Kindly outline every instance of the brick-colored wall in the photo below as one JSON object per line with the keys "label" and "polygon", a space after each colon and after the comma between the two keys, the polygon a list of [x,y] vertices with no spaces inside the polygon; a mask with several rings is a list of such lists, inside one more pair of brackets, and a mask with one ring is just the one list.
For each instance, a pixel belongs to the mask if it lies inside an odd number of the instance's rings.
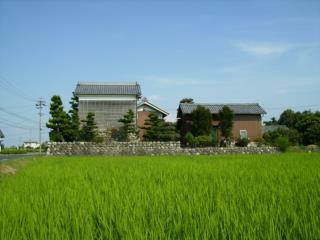
{"label": "brick-colored wall", "polygon": [[261,117],[260,115],[234,115],[233,137],[236,139],[240,137],[240,130],[247,130],[248,137],[250,140],[254,140],[262,137]]}
{"label": "brick-colored wall", "polygon": [[138,116],[137,121],[138,128],[139,132],[139,137],[142,141],[144,133],[144,131],[146,130],[142,129],[139,128],[144,126],[145,119],[146,120],[149,116],[150,112],[142,111],[138,111],[137,116]]}
{"label": "brick-colored wall", "polygon": [[[248,137],[252,140],[263,137],[262,136],[261,115],[235,115],[234,118],[234,122],[233,129],[232,133],[234,138],[236,139],[240,137],[240,130],[247,130]],[[183,123],[182,125],[181,134],[183,136],[189,131],[191,131],[192,118],[190,114],[186,115],[184,115],[181,119]],[[218,127],[219,123],[216,116],[213,115],[212,126]]]}

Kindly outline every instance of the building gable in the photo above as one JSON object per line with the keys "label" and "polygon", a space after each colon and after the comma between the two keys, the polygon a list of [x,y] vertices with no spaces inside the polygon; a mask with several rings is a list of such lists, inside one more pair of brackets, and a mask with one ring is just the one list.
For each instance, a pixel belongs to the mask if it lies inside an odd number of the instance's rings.
{"label": "building gable", "polygon": [[151,103],[146,100],[143,100],[143,101],[139,103],[137,107],[137,111],[141,111],[154,112],[159,113],[165,117],[169,115],[170,114],[159,107]]}

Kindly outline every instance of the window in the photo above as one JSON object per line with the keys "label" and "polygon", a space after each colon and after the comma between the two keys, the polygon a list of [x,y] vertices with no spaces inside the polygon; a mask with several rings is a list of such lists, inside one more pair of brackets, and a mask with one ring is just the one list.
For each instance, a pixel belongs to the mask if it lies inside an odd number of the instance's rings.
{"label": "window", "polygon": [[241,139],[246,138],[248,138],[247,130],[240,130],[240,137]]}

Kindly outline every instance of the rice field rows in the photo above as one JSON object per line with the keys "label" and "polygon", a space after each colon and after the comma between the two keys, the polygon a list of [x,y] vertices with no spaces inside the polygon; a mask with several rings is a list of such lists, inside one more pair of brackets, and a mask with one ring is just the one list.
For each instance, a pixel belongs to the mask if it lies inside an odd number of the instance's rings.
{"label": "rice field rows", "polygon": [[320,154],[292,154],[219,156],[171,157],[43,157],[35,159],[11,176],[0,176],[0,239],[175,239],[320,239]]}

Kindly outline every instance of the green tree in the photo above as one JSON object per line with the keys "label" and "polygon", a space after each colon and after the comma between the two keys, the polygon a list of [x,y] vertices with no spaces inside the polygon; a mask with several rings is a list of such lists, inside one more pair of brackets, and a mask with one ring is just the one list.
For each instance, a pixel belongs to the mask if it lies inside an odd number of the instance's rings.
{"label": "green tree", "polygon": [[297,120],[297,114],[292,110],[290,109],[286,109],[280,116],[278,122],[278,124],[282,125],[286,125],[288,128],[293,129],[296,127]]}
{"label": "green tree", "polygon": [[145,120],[144,127],[141,128],[145,130],[144,139],[148,141],[172,141],[176,139],[177,138],[177,134],[175,130],[175,125],[170,123],[165,122],[164,119],[159,118],[157,114],[153,113],[150,113],[148,118]]}
{"label": "green tree", "polygon": [[60,97],[61,96],[55,95],[51,97],[50,109],[50,113],[51,117],[46,125],[50,129],[49,135],[50,141],[59,142],[67,141],[68,139],[68,132],[70,128],[69,122],[69,118],[66,112],[64,111],[62,101]]}
{"label": "green tree", "polygon": [[209,109],[206,108],[202,106],[197,106],[197,107],[192,113],[192,132],[194,137],[205,135],[205,136],[209,136],[211,132],[212,116]]}
{"label": "green tree", "polygon": [[271,121],[264,121],[264,123],[266,126],[275,125],[279,125],[279,124],[275,117],[273,117],[269,120]]}
{"label": "green tree", "polygon": [[223,107],[219,112],[219,118],[220,122],[219,125],[221,130],[221,134],[225,139],[225,140],[229,141],[232,136],[233,120],[234,115],[232,110],[227,106],[223,106]]}
{"label": "green tree", "polygon": [[304,111],[306,112],[301,113],[296,124],[296,127],[302,136],[302,143],[305,145],[313,144],[317,144],[320,140],[320,134],[318,134],[320,129],[320,117],[310,111]]}
{"label": "green tree", "polygon": [[76,96],[74,92],[70,102],[71,108],[69,111],[70,121],[70,137],[71,141],[78,141],[80,138],[80,125],[79,112],[78,108],[79,104],[78,97]]}
{"label": "green tree", "polygon": [[81,131],[81,140],[89,142],[94,141],[95,141],[96,138],[98,134],[97,133],[97,125],[96,125],[94,117],[96,115],[93,113],[89,112],[86,117],[86,120],[82,120],[83,124]]}
{"label": "green tree", "polygon": [[192,133],[191,132],[187,132],[187,134],[185,136],[185,142],[187,147],[195,147],[196,143],[195,144],[195,139]]}
{"label": "green tree", "polygon": [[193,98],[182,98],[184,99],[180,100],[180,103],[188,103],[193,104],[194,102]]}
{"label": "green tree", "polygon": [[134,113],[131,108],[122,118],[117,121],[123,123],[123,128],[122,126],[124,136],[127,141],[128,139],[129,134],[136,134],[136,130],[135,117]]}

